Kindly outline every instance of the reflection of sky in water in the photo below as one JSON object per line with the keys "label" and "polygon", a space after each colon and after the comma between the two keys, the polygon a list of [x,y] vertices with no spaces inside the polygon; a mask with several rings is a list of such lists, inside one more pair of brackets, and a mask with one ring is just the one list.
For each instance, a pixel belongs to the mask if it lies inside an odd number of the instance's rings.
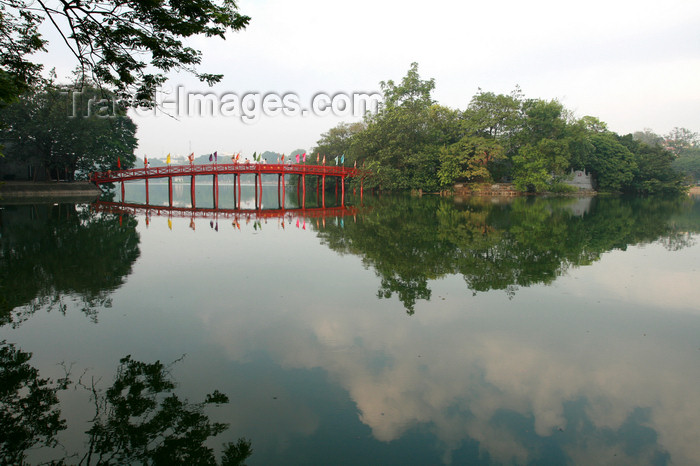
{"label": "reflection of sky in water", "polygon": [[1,336],[33,352],[36,366],[51,368],[57,357],[106,374],[125,353],[139,359],[171,361],[186,353],[188,357],[174,369],[183,391],[194,399],[216,387],[230,395],[232,402],[216,415],[232,425],[230,437],[249,436],[255,452],[249,464],[326,461],[334,464],[361,459],[387,463],[406,453],[408,463],[482,461],[560,463],[566,458],[576,464],[662,463],[669,458],[676,464],[700,464],[697,442],[697,420],[700,416],[700,290],[700,245],[670,252],[658,243],[605,253],[594,265],[571,269],[551,285],[520,288],[511,300],[504,291],[472,294],[461,277],[452,276],[430,283],[432,299],[417,303],[415,315],[409,317],[396,298],[377,300],[378,277],[354,255],[339,255],[318,242],[312,221],[304,231],[290,223],[282,230],[277,220],[237,230],[221,221],[218,233],[202,220],[192,232],[187,219],[173,219],[171,232],[165,218],[154,218],[147,229],[142,217],[138,227],[141,253],[126,284],[114,294],[113,308],[101,310],[96,326],[80,315],[39,314],[14,331],[3,329]]}

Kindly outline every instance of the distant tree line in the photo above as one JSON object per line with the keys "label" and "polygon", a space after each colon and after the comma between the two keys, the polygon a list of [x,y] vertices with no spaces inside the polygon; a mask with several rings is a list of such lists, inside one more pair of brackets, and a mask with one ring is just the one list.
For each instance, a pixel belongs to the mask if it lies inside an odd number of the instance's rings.
{"label": "distant tree line", "polygon": [[311,152],[345,154],[346,165],[356,163],[372,171],[374,175],[367,183],[389,190],[413,189],[434,192],[452,188],[456,182],[478,182],[511,181],[518,190],[533,192],[557,192],[571,190],[564,182],[573,170],[585,170],[594,175],[599,191],[643,193],[678,193],[684,190],[689,177],[700,178],[700,148],[697,134],[681,128],[664,137],[648,132],[621,136],[609,130],[604,122],[592,116],[577,118],[558,101],[526,98],[518,87],[508,95],[478,90],[465,110],[453,109],[436,103],[431,96],[436,84],[433,79],[420,79],[417,63],[413,63],[400,84],[389,80],[380,84],[384,97],[377,113],[367,114],[362,122],[350,124],[342,123],[323,134]]}

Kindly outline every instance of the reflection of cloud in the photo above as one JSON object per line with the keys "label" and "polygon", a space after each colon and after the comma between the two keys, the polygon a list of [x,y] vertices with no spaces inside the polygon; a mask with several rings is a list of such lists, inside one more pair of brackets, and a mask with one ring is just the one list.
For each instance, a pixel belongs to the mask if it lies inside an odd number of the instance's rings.
{"label": "reflection of cloud", "polygon": [[[637,249],[641,254],[631,255],[621,251],[616,251],[606,254],[601,260],[606,261],[605,267],[580,269],[577,274],[580,278],[578,285],[569,287],[579,296],[607,296],[643,306],[653,305],[660,309],[678,311],[700,315],[700,309],[698,293],[698,284],[700,277],[700,267],[693,263],[693,255],[683,257],[685,250],[677,251],[670,253],[658,244],[640,246],[633,246],[628,249]],[[679,269],[678,265],[681,260],[689,261],[690,266],[684,267],[684,271]],[[646,269],[650,263],[654,263],[654,273],[649,273]]]}
{"label": "reflection of cloud", "polygon": [[[536,450],[527,439],[557,437],[562,449],[577,463],[595,463],[594,458],[616,455],[616,463],[644,463],[666,450],[676,464],[700,463],[700,455],[695,447],[696,421],[700,413],[697,344],[692,335],[676,335],[682,319],[695,318],[679,313],[673,325],[667,325],[667,315],[657,312],[656,301],[634,303],[633,311],[591,304],[595,299],[566,295],[581,283],[579,270],[570,277],[562,277],[554,286],[523,289],[513,303],[491,293],[471,299],[468,313],[460,300],[426,303],[426,309],[410,318],[347,306],[341,311],[316,304],[293,312],[217,313],[207,315],[209,329],[234,360],[244,361],[252,352],[267,351],[275,362],[287,369],[321,368],[347,391],[359,410],[360,420],[370,427],[379,441],[394,441],[415,425],[426,425],[434,434],[447,462],[468,437],[479,442],[479,448],[495,461],[523,463],[535,459]],[[623,434],[632,420],[653,433],[638,457],[625,448]],[[582,403],[582,419],[574,420],[566,411],[569,403]],[[637,420],[632,416],[641,409],[649,415]],[[354,301],[338,296],[337,307]],[[520,424],[503,421],[510,416],[524,421]],[[593,276],[601,267],[591,266]]]}

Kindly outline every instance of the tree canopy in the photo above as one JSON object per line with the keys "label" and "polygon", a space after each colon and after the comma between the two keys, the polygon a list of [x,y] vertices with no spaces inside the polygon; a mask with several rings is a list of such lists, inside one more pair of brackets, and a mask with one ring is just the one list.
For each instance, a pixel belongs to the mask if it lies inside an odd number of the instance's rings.
{"label": "tree canopy", "polygon": [[42,64],[32,62],[31,53],[45,49],[46,42],[39,33],[39,26],[46,21],[54,26],[63,41],[75,58],[81,74],[114,91],[119,97],[128,99],[137,105],[151,105],[157,87],[165,81],[165,73],[174,70],[187,70],[208,84],[218,82],[222,75],[200,72],[196,69],[202,59],[201,52],[184,44],[186,39],[198,35],[225,38],[225,32],[243,30],[251,19],[239,13],[235,0],[127,0],[64,0],[60,1],[0,0],[0,100],[7,102],[13,100],[36,82]]}
{"label": "tree canopy", "polygon": [[[456,182],[476,182],[511,181],[517,190],[535,192],[552,191],[556,192],[574,189],[564,183],[574,170],[585,170],[594,175],[598,182],[598,189],[611,192],[664,193],[684,191],[682,176],[670,168],[675,159],[697,147],[697,135],[680,127],[665,138],[645,133],[643,141],[636,141],[632,135],[621,136],[609,130],[604,122],[593,116],[577,118],[558,101],[526,98],[518,86],[508,95],[479,90],[464,110],[454,109],[437,104],[432,97],[435,86],[434,80],[420,78],[417,63],[412,63],[405,77],[398,84],[391,80],[380,83],[385,98],[377,113],[366,115],[363,124],[356,123],[358,131],[348,132],[348,125],[343,123],[323,134],[316,147],[337,149],[330,143],[334,135],[343,134],[342,145],[350,162],[361,161],[374,175],[364,183],[390,190],[412,189],[432,192],[451,189]],[[690,171],[694,165],[686,163]]]}
{"label": "tree canopy", "polygon": [[17,101],[0,109],[0,136],[9,143],[3,151],[7,157],[6,163],[26,164],[28,159],[35,158],[52,179],[67,179],[86,178],[90,172],[117,169],[119,163],[123,169],[132,167],[136,160],[134,150],[137,144],[135,125],[122,106],[113,106],[114,100],[104,98],[111,96],[93,86],[84,86],[81,91],[72,86],[56,86],[50,83],[38,90],[22,94]]}

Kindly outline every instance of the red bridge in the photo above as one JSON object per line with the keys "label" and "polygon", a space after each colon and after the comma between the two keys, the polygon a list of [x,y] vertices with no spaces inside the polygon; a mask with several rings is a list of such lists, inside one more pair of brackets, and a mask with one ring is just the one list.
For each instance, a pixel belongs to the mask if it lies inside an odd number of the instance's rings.
{"label": "red bridge", "polygon": [[[317,184],[323,192],[323,206],[325,206],[325,182],[327,176],[339,178],[341,187],[341,205],[344,205],[345,191],[345,178],[357,177],[364,178],[366,172],[355,168],[337,166],[294,164],[237,163],[233,164],[178,165],[152,168],[141,168],[92,173],[90,180],[98,185],[106,183],[121,182],[121,199],[124,200],[124,181],[144,180],[146,185],[146,204],[149,203],[148,183],[149,179],[168,178],[169,200],[169,205],[173,206],[172,183],[173,177],[191,177],[191,188],[192,206],[196,207],[195,192],[195,177],[199,175],[211,175],[213,179],[214,208],[218,208],[218,175],[234,175],[234,192],[240,202],[240,175],[247,174],[253,174],[255,178],[255,200],[262,199],[262,175],[278,175],[278,196],[282,201],[285,197],[285,175],[292,175],[300,176],[297,186],[302,207],[305,207],[306,179],[307,175],[319,177],[321,182]],[[362,196],[362,184],[359,192]]]}

